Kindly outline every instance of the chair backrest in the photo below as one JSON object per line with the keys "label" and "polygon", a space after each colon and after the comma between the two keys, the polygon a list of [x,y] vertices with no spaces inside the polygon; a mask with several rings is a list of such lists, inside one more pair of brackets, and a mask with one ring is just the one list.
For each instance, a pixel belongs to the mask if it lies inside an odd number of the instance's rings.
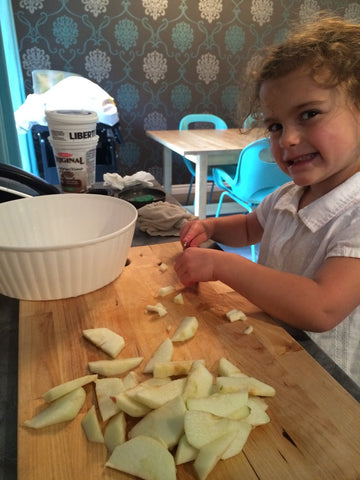
{"label": "chair backrest", "polygon": [[253,142],[243,149],[240,155],[236,173],[234,179],[234,183],[231,190],[238,198],[253,204],[259,203],[267,195],[283,184],[291,181],[291,178],[282,171],[276,163],[271,153],[269,140],[264,138]]}
{"label": "chair backrest", "polygon": [[[211,114],[189,114],[182,118],[179,125],[179,130],[185,130],[189,129],[189,125],[194,123],[207,124],[212,124],[214,129],[227,129],[227,123],[219,117],[215,115]],[[202,129],[207,127],[201,126]]]}
{"label": "chair backrest", "polygon": [[[208,126],[213,125],[210,128],[219,129],[227,129],[227,125],[224,120],[217,116],[212,114],[189,114],[182,118],[179,124],[179,130],[188,130],[190,124],[198,124],[196,128],[209,128]],[[194,164],[190,160],[183,156],[184,163],[193,177],[195,177],[195,171]]]}

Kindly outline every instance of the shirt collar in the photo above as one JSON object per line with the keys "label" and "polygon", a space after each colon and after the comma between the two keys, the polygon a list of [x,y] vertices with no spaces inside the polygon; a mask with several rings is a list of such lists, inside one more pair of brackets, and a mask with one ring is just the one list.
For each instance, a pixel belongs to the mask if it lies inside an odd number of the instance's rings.
{"label": "shirt collar", "polygon": [[358,172],[335,188],[326,194],[305,207],[298,211],[298,207],[304,188],[293,184],[292,188],[288,189],[286,193],[280,198],[275,206],[276,210],[286,210],[297,216],[313,233],[329,222],[331,219],[345,211],[351,205],[355,202],[359,202],[360,198],[360,172]]}

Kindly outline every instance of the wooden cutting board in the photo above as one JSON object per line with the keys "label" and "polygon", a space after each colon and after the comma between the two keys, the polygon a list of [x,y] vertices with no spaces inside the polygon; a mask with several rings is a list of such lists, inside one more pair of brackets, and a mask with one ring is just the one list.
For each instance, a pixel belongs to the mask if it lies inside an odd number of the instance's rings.
{"label": "wooden cutting board", "polygon": [[[43,405],[41,395],[51,387],[87,373],[87,361],[109,358],[82,337],[82,329],[105,326],[121,334],[127,343],[119,357],[144,356],[144,365],[161,341],[171,334],[185,315],[196,315],[200,325],[196,337],[183,344],[175,344],[174,359],[205,359],[207,367],[216,375],[219,357],[224,356],[237,365],[245,372],[275,386],[277,395],[268,400],[271,423],[253,430],[243,452],[234,458],[220,462],[209,476],[208,480],[332,480],[360,480],[360,405],[299,346],[288,334],[255,306],[220,282],[201,284],[196,288],[183,289],[172,268],[174,256],[180,251],[179,242],[166,244],[131,248],[129,255],[129,264],[117,280],[96,292],[71,299],[41,302],[21,301],[20,306],[19,333],[18,472],[18,480],[130,479],[134,477],[103,467],[108,456],[105,446],[87,442],[80,423],[83,416],[94,401],[93,386],[87,386],[87,400],[78,417],[71,422],[36,431],[22,427],[23,421],[33,416]],[[161,299],[169,313],[163,319],[145,312],[146,305],[157,303],[156,295],[160,287],[173,285],[184,293],[185,305],[177,305],[172,300],[172,296]],[[226,320],[225,313],[232,308],[242,309],[248,316],[248,321],[231,323]],[[188,480],[196,478],[191,463],[177,468],[178,480]],[[250,336],[242,333],[246,325],[252,325],[255,329]],[[158,268],[161,261],[168,264],[168,270],[162,274]]]}

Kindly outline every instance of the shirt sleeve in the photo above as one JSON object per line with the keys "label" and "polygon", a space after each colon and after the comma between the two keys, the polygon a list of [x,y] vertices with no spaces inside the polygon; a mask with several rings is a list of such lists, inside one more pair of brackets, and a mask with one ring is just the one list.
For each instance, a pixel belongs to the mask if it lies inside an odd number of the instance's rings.
{"label": "shirt sleeve", "polygon": [[265,197],[262,201],[256,208],[256,212],[258,220],[264,229],[266,222],[279,199],[282,195],[288,184],[286,184]]}
{"label": "shirt sleeve", "polygon": [[343,216],[339,221],[339,226],[329,242],[327,250],[326,258],[338,256],[347,257],[360,258],[360,207]]}

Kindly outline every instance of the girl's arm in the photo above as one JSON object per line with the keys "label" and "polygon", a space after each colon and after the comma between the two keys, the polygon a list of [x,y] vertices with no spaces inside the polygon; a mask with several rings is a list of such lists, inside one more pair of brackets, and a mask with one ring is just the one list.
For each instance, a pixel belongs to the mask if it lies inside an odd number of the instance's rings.
{"label": "girl's arm", "polygon": [[256,264],[242,257],[233,258],[227,262],[216,261],[214,271],[216,278],[227,284],[250,300],[273,317],[283,321],[288,324],[301,329],[320,332],[329,330],[338,324],[360,304],[360,258],[333,257],[326,260],[313,279],[279,271]]}
{"label": "girl's arm", "polygon": [[[230,286],[273,317],[297,328],[312,331],[326,331],[336,326],[360,304],[360,258],[333,257],[326,260],[313,279],[279,271],[254,263],[242,256],[210,249],[189,248],[179,255],[175,264],[175,269],[183,285],[190,285],[200,281],[220,280]],[[262,229],[255,214],[245,215],[215,219],[207,219],[199,223],[205,222],[212,234],[210,238],[225,244],[236,246],[255,243],[261,239]]]}
{"label": "girl's arm", "polygon": [[261,240],[263,230],[257,219],[256,212],[248,214],[240,214],[215,218],[207,218],[203,220],[196,220],[188,222],[181,230],[180,235],[180,242],[189,246],[197,246],[211,238],[213,240],[226,245],[234,247],[242,247],[257,243]]}

